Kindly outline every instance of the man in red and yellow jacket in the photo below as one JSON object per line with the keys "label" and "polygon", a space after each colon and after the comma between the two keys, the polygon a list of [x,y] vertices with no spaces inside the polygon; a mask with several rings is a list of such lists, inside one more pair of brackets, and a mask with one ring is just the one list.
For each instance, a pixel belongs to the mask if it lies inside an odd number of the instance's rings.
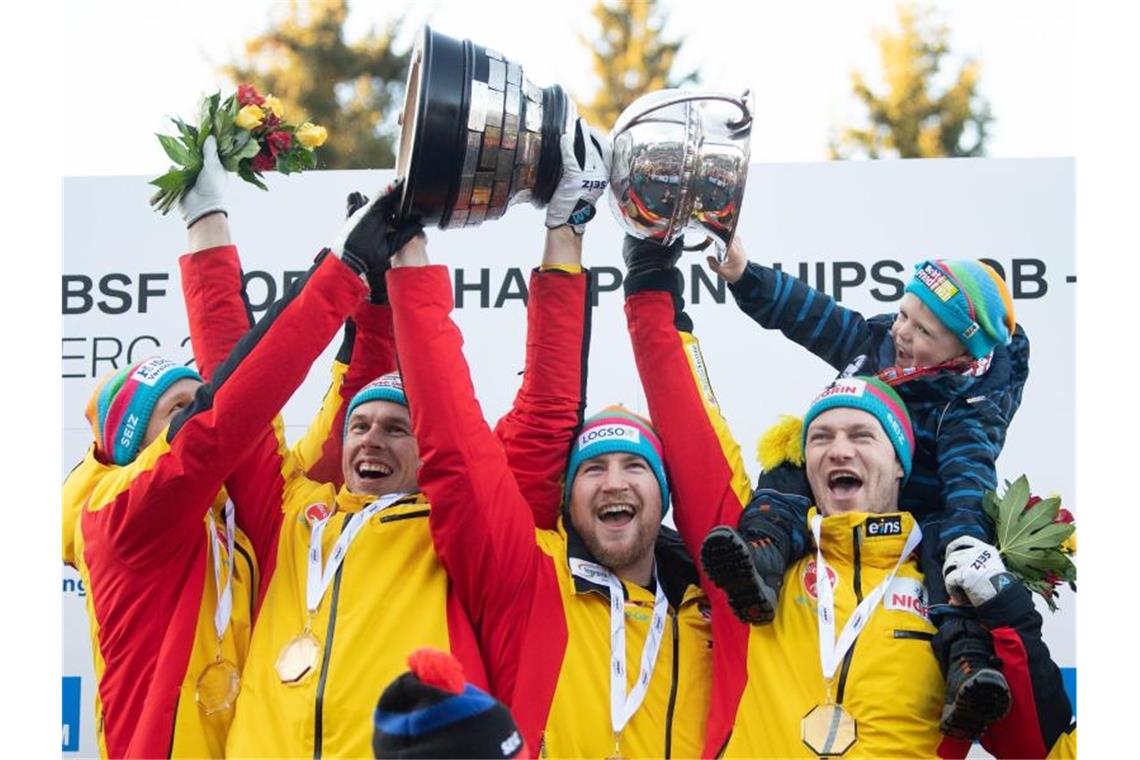
{"label": "man in red and yellow jacket", "polygon": [[[929,641],[935,630],[925,615],[920,570],[914,550],[919,535],[911,515],[897,510],[899,484],[908,466],[913,440],[905,407],[888,387],[869,379],[848,379],[849,387],[827,389],[810,409],[803,430],[807,477],[817,506],[809,513],[816,535],[816,549],[788,569],[772,626],[750,627],[736,620],[723,593],[701,576],[713,605],[714,667],[705,756],[748,757],[815,757],[840,750],[854,757],[964,755],[969,744],[942,738],[938,728],[944,686]],[[722,416],[688,315],[683,310],[680,276],[673,265],[681,250],[626,238],[626,311],[634,353],[650,408],[661,435],[676,494],[678,529],[693,553],[717,524],[734,525],[752,494],[740,452]],[[1057,668],[1040,638],[1040,619],[1021,584],[1010,584],[978,610],[992,628],[1014,696],[1014,710],[987,733],[982,743],[1000,756],[1037,756],[1069,746],[1071,715]],[[754,497],[775,507],[781,499],[808,498],[761,488]]]}
{"label": "man in red and yellow jacket", "polygon": [[[264,599],[254,632],[227,756],[361,756],[371,752],[371,715],[381,688],[403,671],[405,654],[424,645],[454,653],[471,682],[504,697],[514,691],[514,669],[483,666],[491,660],[490,635],[464,611],[455,588],[463,581],[446,572],[436,553],[441,537],[430,530],[428,519],[435,507],[419,489],[420,451],[399,374],[390,373],[369,384],[348,403],[342,459],[344,484],[340,489],[303,477],[282,443],[257,451],[259,475],[246,483],[228,483],[255,546],[267,546],[262,560]],[[586,277],[579,264],[566,258],[558,236],[548,236],[543,269],[531,277],[528,316],[537,338],[550,331],[554,338],[528,347],[529,370],[512,412],[499,424],[496,446],[526,484],[537,507],[559,501],[556,491],[568,441],[580,419],[584,368],[581,363],[559,363],[550,357],[580,356],[586,329]],[[424,239],[415,225],[392,225],[389,218],[385,252],[422,249]],[[378,201],[390,210],[399,193],[397,189]],[[454,541],[462,537],[464,528],[456,525]]]}
{"label": "man in red and yellow jacket", "polygon": [[[462,337],[450,317],[452,298],[447,268],[428,265],[425,250],[405,251],[396,257],[388,279],[402,371],[423,462],[419,482],[433,503],[430,521],[436,547],[479,633],[489,669],[509,669],[518,675],[510,706],[527,743],[542,756],[695,756],[703,744],[711,665],[707,600],[696,583],[695,568],[673,534],[659,525],[669,503],[669,487],[655,433],[647,420],[614,406],[587,420],[572,446],[565,480],[563,512],[554,528],[538,525],[500,445],[482,417],[461,350]],[[579,355],[566,353],[560,361],[577,361]]]}
{"label": "man in red and yellow jacket", "polygon": [[[216,521],[202,541],[202,521],[209,514],[225,478],[243,458],[308,371],[309,366],[359,302],[365,289],[359,272],[333,257],[325,257],[239,344],[206,385],[192,372],[165,360],[150,359],[114,374],[96,390],[88,411],[97,440],[92,455],[101,467],[81,467],[83,482],[64,489],[66,503],[81,502],[72,557],[86,583],[99,686],[98,699],[100,752],[113,757],[219,754],[223,730],[198,715],[222,711],[233,692],[250,620],[256,567],[238,540],[231,513]],[[208,653],[195,645],[213,639]],[[226,625],[221,635],[214,626],[219,620]],[[212,606],[218,617],[203,613]]]}

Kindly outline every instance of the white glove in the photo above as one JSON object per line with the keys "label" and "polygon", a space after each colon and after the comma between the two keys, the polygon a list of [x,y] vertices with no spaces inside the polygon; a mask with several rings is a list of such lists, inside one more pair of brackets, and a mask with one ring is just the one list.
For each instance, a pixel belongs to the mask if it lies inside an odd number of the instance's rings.
{"label": "white glove", "polygon": [[[573,128],[565,132],[561,139],[561,150],[563,167],[561,180],[547,207],[546,225],[549,229],[568,224],[576,234],[583,234],[586,224],[596,214],[596,203],[607,188],[612,147],[608,136],[589,126],[584,118],[577,118]],[[584,147],[584,155],[581,163],[575,154],[575,142]]]}
{"label": "white glove", "polygon": [[964,595],[972,605],[979,606],[993,598],[999,592],[1014,581],[1012,574],[1008,573],[997,548],[976,538],[966,536],[955,539],[948,545],[943,570],[947,591],[959,598]]}
{"label": "white glove", "polygon": [[190,190],[178,203],[184,221],[188,227],[207,214],[215,212],[227,213],[225,205],[224,192],[228,179],[228,174],[222,166],[217,153],[216,138],[212,135],[207,137],[203,145],[203,165],[194,184]]}

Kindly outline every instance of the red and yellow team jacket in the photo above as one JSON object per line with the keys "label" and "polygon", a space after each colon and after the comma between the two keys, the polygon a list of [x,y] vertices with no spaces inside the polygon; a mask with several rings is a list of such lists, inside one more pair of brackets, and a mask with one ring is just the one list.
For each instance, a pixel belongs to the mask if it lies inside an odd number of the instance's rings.
{"label": "red and yellow team jacket", "polygon": [[[603,757],[615,751],[610,716],[610,610],[608,586],[570,574],[570,558],[592,561],[580,539],[564,520],[554,529],[536,529],[535,517],[512,473],[506,455],[483,419],[461,350],[462,337],[449,316],[453,301],[446,267],[394,269],[388,277],[398,349],[422,460],[421,486],[434,503],[430,521],[437,550],[479,633],[489,670],[513,673],[516,683],[510,705],[527,742],[544,756]],[[633,757],[694,757],[702,748],[712,665],[708,605],[685,553],[665,539],[658,544],[658,576],[670,601],[668,619],[655,669],[644,701],[621,735],[621,754]],[[624,583],[629,687],[636,680],[653,604],[652,591]],[[572,362],[571,372],[584,372],[585,342],[575,351],[562,353],[561,362]]]}
{"label": "red and yellow team jacket", "polygon": [[[356,537],[310,625],[323,647],[314,677],[294,686],[281,683],[273,666],[280,651],[306,627],[306,579],[311,525],[307,515],[326,509],[333,512],[322,536],[322,563],[326,561],[348,517],[375,499],[304,478],[279,437],[275,445],[258,449],[260,477],[243,484],[232,479],[227,483],[254,545],[268,547],[261,552],[265,595],[252,640],[236,714],[227,744],[227,755],[238,757],[367,756],[371,753],[372,715],[381,690],[406,668],[406,656],[415,648],[429,646],[453,652],[462,663],[468,680],[505,697],[514,689],[512,669],[484,670],[490,637],[478,635],[456,592],[459,585],[475,580],[449,577],[435,552],[439,540],[462,541],[467,529],[458,523],[444,539],[428,526],[432,506],[423,494],[412,495],[373,516]],[[516,467],[537,503],[557,504],[560,475],[580,410],[580,376],[571,375],[575,390],[547,395],[535,394],[525,380],[514,408],[500,424],[495,448]],[[528,313],[558,311],[574,296],[585,303],[585,278],[550,273],[532,277]],[[561,455],[526,455],[529,441],[552,441],[562,436]],[[567,325],[568,340],[576,340],[584,328],[579,314],[577,326]],[[534,368],[537,376],[554,362],[540,357]],[[548,415],[527,413],[527,407],[553,412]]]}
{"label": "red and yellow team jacket", "polygon": [[[700,576],[711,600],[714,645],[713,687],[704,757],[813,757],[800,738],[800,719],[826,697],[818,650],[815,550],[789,568],[780,596],[775,619],[770,626],[748,626],[735,619],[724,593]],[[673,490],[677,529],[695,555],[709,530],[719,524],[735,525],[751,493],[739,448],[722,417],[688,316],[675,308],[672,293],[660,290],[627,293],[626,313],[635,356],[652,418],[662,441]],[[944,741],[937,729],[945,687],[929,641],[934,631],[922,606],[922,576],[914,556],[907,559],[837,672],[833,696],[857,721],[858,740],[845,757],[964,756],[969,743]],[[1068,715],[1058,719],[1049,703],[1065,701],[1060,674],[1040,639],[1040,621],[1024,588],[1015,585],[992,612],[978,608],[984,623],[990,626],[1014,695],[1012,713],[989,730],[983,743],[999,756],[1042,757],[1050,746],[1064,746]],[[823,526],[824,557],[835,576],[837,632],[858,603],[895,565],[913,518],[907,513],[893,513],[903,526],[902,535],[869,535],[863,525],[875,515],[849,514],[824,517]]]}
{"label": "red and yellow team jacket", "polygon": [[[191,657],[196,641],[216,640],[211,621],[214,595],[212,562],[202,523],[234,462],[240,461],[307,373],[309,366],[365,294],[359,276],[330,256],[298,283],[299,288],[273,307],[259,325],[251,331],[187,409],[129,465],[100,472],[94,465],[81,466],[75,473],[86,480],[64,489],[66,500],[82,503],[72,555],[88,589],[87,599],[99,688],[97,723],[101,753],[114,757],[146,757],[217,754],[215,726],[205,726],[198,720],[191,685],[197,677]],[[223,655],[239,663],[253,613],[249,606],[257,570],[244,540],[236,548],[234,623],[223,642]]]}

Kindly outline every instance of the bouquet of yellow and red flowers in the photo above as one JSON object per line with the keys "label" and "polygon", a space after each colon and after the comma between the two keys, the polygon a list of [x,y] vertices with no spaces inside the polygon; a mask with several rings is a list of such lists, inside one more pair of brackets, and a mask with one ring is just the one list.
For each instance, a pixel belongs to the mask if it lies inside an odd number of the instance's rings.
{"label": "bouquet of yellow and red flowers", "polygon": [[260,178],[263,172],[275,169],[285,175],[316,167],[314,150],[327,140],[326,128],[307,122],[296,126],[283,121],[284,110],[280,100],[271,95],[262,96],[253,85],[241,84],[235,93],[224,100],[216,93],[201,100],[199,125],[188,125],[177,117],[171,117],[178,129],[178,136],[157,135],[165,152],[175,164],[167,173],[151,181],[159,189],[150,200],[150,205],[164,215],[193,188],[203,164],[202,150],[207,137],[213,135],[217,142],[218,157],[223,167],[262,189],[267,189]]}
{"label": "bouquet of yellow and red flowers", "polygon": [[1027,478],[1023,475],[1012,483],[1006,482],[1006,492],[999,498],[995,491],[987,491],[983,498],[983,508],[996,525],[996,544],[1008,570],[1018,576],[1029,589],[1041,594],[1052,612],[1056,610],[1057,587],[1064,581],[1075,591],[1076,568],[1071,559],[1075,551],[1075,527],[1073,514],[1061,506],[1061,498],[1054,496],[1044,499],[1031,494]]}

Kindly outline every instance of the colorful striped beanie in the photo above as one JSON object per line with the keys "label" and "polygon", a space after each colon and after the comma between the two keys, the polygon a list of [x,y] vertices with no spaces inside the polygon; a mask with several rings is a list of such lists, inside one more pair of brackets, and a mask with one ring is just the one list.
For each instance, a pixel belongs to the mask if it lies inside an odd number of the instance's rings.
{"label": "colorful striped beanie", "polygon": [[574,443],[568,465],[564,493],[564,502],[569,505],[571,489],[579,467],[585,461],[608,453],[626,452],[638,455],[646,460],[653,472],[661,489],[662,507],[662,518],[670,507],[670,494],[663,459],[663,447],[649,420],[619,405],[614,405],[606,408],[586,420]]}
{"label": "colorful striped beanie", "polygon": [[107,374],[98,383],[87,405],[86,416],[91,426],[98,450],[116,464],[122,466],[130,463],[138,455],[153,410],[163,393],[179,379],[189,378],[201,381],[200,375],[194,370],[161,357],[151,357],[142,361]]}
{"label": "colorful striped beanie", "polygon": [[1009,291],[1004,282],[994,269],[980,261],[962,260],[927,260],[915,266],[915,276],[905,288],[906,292],[914,293],[960,341],[974,359],[978,359],[988,355],[998,345],[1008,345],[1016,326],[1015,314]]}
{"label": "colorful striped beanie", "polygon": [[376,758],[509,758],[530,756],[529,750],[508,709],[500,702],[474,685],[466,682],[461,665],[453,655],[439,650],[424,648],[413,652],[407,659],[408,669],[383,690],[374,713],[373,752]]}
{"label": "colorful striped beanie", "polygon": [[362,404],[378,400],[394,402],[407,408],[408,404],[399,372],[394,371],[381,376],[362,387],[351,399],[345,414],[345,426],[341,437],[347,436],[349,421],[354,410]]}
{"label": "colorful striped beanie", "polygon": [[808,430],[812,421],[823,412],[833,408],[851,408],[863,410],[874,416],[883,428],[893,446],[904,472],[903,483],[908,479],[911,472],[915,440],[910,416],[904,403],[895,391],[883,382],[873,377],[851,377],[836,379],[814,399],[803,421],[803,444],[806,451]]}

